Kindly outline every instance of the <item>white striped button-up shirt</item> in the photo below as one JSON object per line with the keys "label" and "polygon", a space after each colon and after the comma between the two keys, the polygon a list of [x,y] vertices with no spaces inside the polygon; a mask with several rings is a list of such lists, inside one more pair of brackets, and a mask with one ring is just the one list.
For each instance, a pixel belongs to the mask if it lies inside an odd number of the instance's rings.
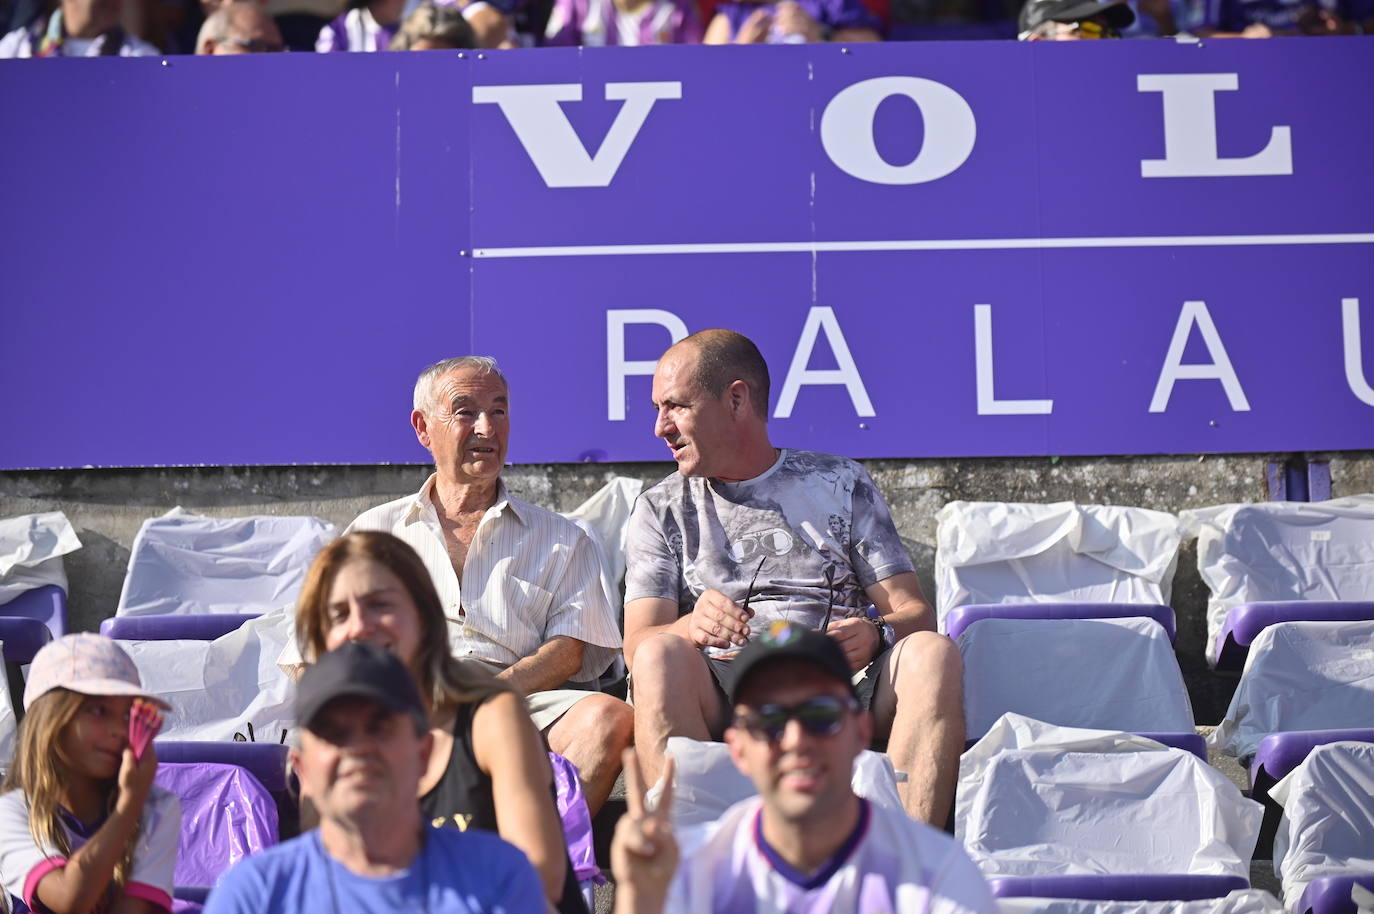
{"label": "white striped button-up shirt", "polygon": [[532,654],[553,636],[564,635],[584,642],[583,662],[573,681],[590,681],[601,674],[620,651],[622,642],[614,610],[603,586],[601,564],[595,543],[573,521],[509,495],[503,483],[498,483],[497,502],[485,512],[470,545],[460,577],[453,566],[431,495],[437,477],[432,474],[419,492],[368,510],[352,522],[346,532],[369,530],[390,532],[413,546],[429,570],[447,616],[452,647],[457,657],[487,661],[505,668]]}

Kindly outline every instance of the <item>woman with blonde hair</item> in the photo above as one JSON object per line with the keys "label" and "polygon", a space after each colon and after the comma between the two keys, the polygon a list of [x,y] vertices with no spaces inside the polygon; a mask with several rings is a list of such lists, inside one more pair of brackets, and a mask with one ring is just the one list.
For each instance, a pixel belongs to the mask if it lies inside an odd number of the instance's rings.
{"label": "woman with blonde hair", "polygon": [[158,762],[150,741],[162,722],[153,706],[169,709],[165,702],[144,690],[134,662],[112,639],[85,633],[64,636],[41,649],[33,659],[24,693],[25,716],[19,726],[15,758],[0,790],[0,880],[12,897],[22,900],[30,909],[55,914],[139,914],[170,909],[181,814],[177,797],[152,785]]}
{"label": "woman with blonde hair", "polygon": [[479,665],[458,660],[451,655],[445,614],[426,567],[411,547],[390,533],[356,532],[340,537],[320,552],[312,564],[298,600],[296,630],[301,654],[307,663],[348,641],[363,641],[382,646],[406,664],[429,705],[434,748],[419,790],[422,809],[435,824],[491,830],[523,850],[541,876],[547,897],[564,913],[586,911],[571,869],[552,788],[552,770],[541,737],[531,721],[522,697]]}

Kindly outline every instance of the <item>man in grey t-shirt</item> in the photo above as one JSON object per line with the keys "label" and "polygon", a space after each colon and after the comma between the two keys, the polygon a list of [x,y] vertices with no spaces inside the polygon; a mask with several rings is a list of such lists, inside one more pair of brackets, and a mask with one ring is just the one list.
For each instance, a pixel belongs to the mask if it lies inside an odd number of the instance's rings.
{"label": "man in grey t-shirt", "polygon": [[733,331],[707,330],[682,340],[660,358],[654,377],[655,433],[670,447],[679,470],[639,498],[632,517],[626,546],[625,653],[632,672],[637,750],[651,783],[660,774],[667,737],[719,738],[728,721],[733,656],[755,634],[786,621],[824,630],[839,644],[855,674],[860,697],[871,708],[894,765],[910,777],[901,788],[906,809],[915,818],[943,827],[951,804],[964,737],[960,657],[952,641],[935,633],[935,620],[880,494],[861,466],[842,457],[774,448],[767,432],[768,370],[754,343]]}

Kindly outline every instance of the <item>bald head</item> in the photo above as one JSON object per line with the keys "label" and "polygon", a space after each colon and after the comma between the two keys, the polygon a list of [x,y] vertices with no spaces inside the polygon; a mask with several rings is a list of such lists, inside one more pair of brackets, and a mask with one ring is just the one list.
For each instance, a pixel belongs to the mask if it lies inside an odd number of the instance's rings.
{"label": "bald head", "polygon": [[668,350],[687,350],[696,354],[695,381],[697,386],[713,397],[719,398],[735,380],[743,381],[749,389],[753,407],[762,419],[767,419],[770,387],[768,367],[756,345],[748,338],[734,331],[719,328],[700,331],[685,338]]}
{"label": "bald head", "polygon": [[283,41],[277,25],[256,0],[236,0],[222,5],[205,21],[198,35],[195,53],[203,55],[222,55],[282,51]]}

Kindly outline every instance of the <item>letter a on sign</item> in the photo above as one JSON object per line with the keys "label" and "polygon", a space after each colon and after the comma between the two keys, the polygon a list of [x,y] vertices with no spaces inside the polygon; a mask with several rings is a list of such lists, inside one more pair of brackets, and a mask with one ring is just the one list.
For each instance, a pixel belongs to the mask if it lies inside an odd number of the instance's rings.
{"label": "letter a on sign", "polygon": [[[824,306],[815,306],[810,309],[783,386],[774,415],[775,418],[790,418],[802,385],[843,385],[848,392],[856,414],[862,418],[876,415],[844,336],[832,309]],[[819,335],[823,331],[839,367],[832,370],[807,368]]]}
{"label": "letter a on sign", "polygon": [[558,103],[566,101],[582,101],[582,87],[578,84],[547,84],[500,86],[473,86],[474,104],[492,103],[498,105],[547,187],[605,187],[610,185],[657,99],[681,99],[681,82],[641,82],[637,83],[607,83],[604,98],[624,102],[595,156],[589,155]]}
{"label": "letter a on sign", "polygon": [[[1188,301],[1183,305],[1149,409],[1151,413],[1164,412],[1167,408],[1175,381],[1185,379],[1207,379],[1220,381],[1233,411],[1248,411],[1250,406],[1204,301]],[[1193,325],[1198,327],[1212,361],[1208,363],[1183,365],[1182,359]]]}

